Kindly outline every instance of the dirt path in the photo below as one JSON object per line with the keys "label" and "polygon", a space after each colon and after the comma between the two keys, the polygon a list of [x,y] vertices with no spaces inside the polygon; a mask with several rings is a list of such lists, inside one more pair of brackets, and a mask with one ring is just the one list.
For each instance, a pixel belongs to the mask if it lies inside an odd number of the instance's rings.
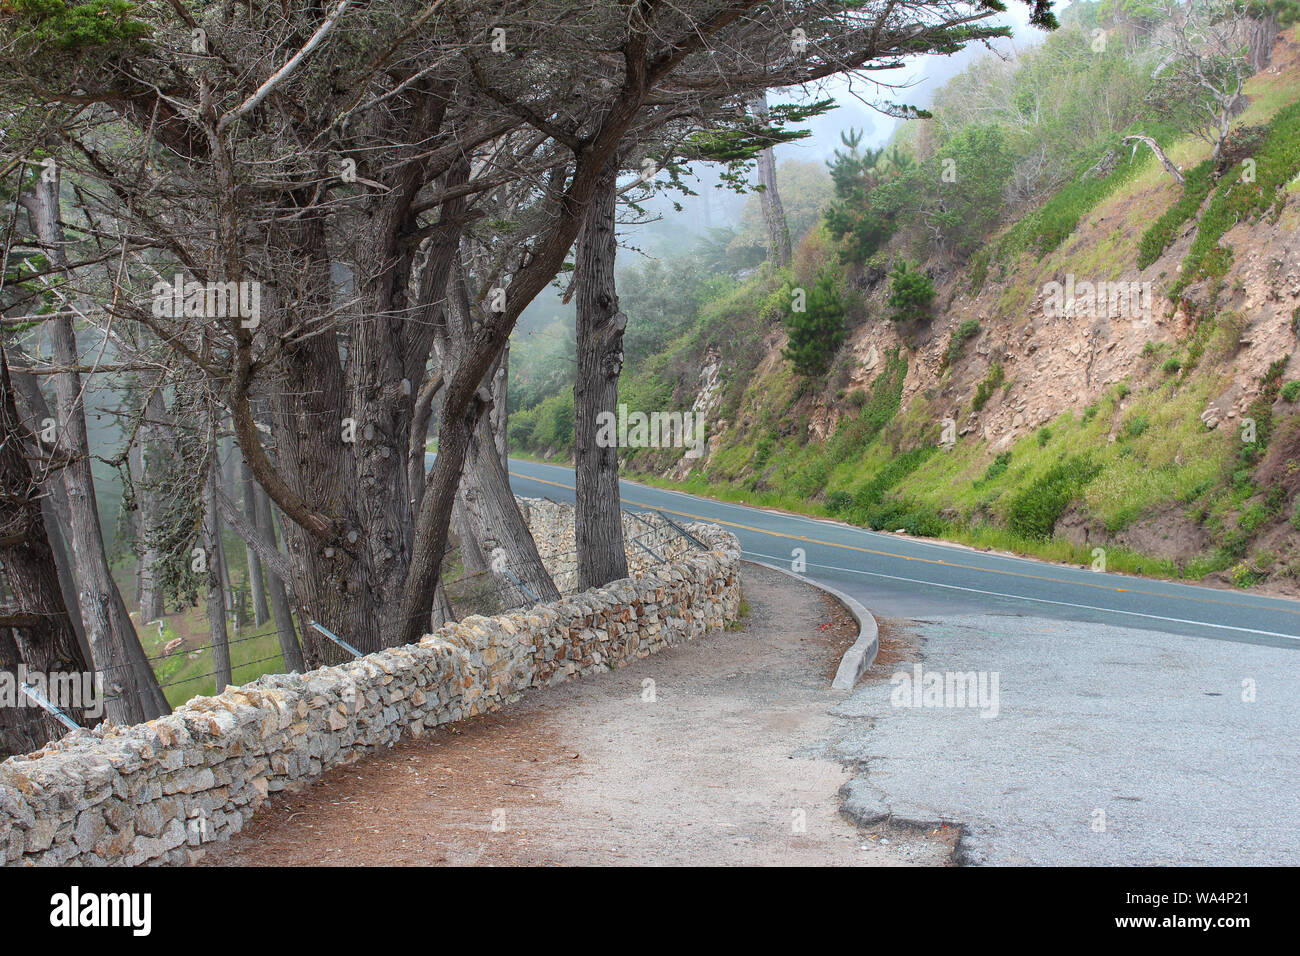
{"label": "dirt path", "polygon": [[746,565],[743,577],[751,614],[742,630],[715,634],[614,671],[534,693],[504,711],[462,722],[331,773],[306,792],[277,798],[233,841],[214,849],[204,862],[236,865],[335,864],[339,865],[722,864],[886,865],[947,863],[955,834],[859,829],[840,814],[839,788],[852,773],[824,753],[836,721],[827,711],[844,696],[829,690],[830,678],[854,631],[842,608],[815,590],[778,573]]}

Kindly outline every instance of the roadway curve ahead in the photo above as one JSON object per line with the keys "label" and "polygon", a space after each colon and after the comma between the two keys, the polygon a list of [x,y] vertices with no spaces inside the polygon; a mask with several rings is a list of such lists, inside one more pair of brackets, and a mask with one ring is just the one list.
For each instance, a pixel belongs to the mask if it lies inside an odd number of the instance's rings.
{"label": "roadway curve ahead", "polygon": [[[677,519],[715,522],[737,534],[745,556],[790,567],[796,547],[805,550],[806,576],[848,592],[879,616],[918,619],[948,615],[981,614],[1028,615],[1158,631],[1222,641],[1300,649],[1300,602],[1252,594],[1079,569],[911,537],[874,532],[834,522],[728,503],[622,481],[623,506],[630,510],[658,509]],[[571,468],[511,459],[511,484],[516,495],[574,502],[574,474]]]}

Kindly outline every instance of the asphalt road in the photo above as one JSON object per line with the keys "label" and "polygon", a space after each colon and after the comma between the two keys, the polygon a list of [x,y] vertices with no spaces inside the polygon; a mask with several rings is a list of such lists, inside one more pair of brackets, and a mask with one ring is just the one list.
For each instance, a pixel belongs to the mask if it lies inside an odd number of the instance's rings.
{"label": "asphalt road", "polygon": [[[736,532],[746,556],[789,566],[797,547],[805,551],[807,577],[850,593],[890,626],[879,664],[832,711],[835,728],[807,746],[834,755],[857,775],[841,791],[844,812],[860,822],[954,823],[962,833],[955,858],[964,863],[1057,865],[1294,864],[1300,857],[1300,795],[1294,784],[1300,749],[1294,729],[1300,721],[1300,603],[1250,594],[1083,570],[711,500],[623,482],[624,506],[660,509],[677,519],[714,521]],[[573,473],[566,468],[516,461],[511,482],[517,494],[573,501]],[[947,695],[947,682],[966,674],[985,682],[977,700]],[[934,698],[928,687],[937,676],[943,683]]]}
{"label": "asphalt road", "polygon": [[[623,480],[621,487],[624,508],[631,510],[660,510],[676,520],[716,522],[737,535],[745,556],[791,567],[802,549],[808,579],[833,585],[855,597],[879,617],[916,619],[950,615],[1024,615],[1162,632],[1184,636],[1300,650],[1300,602],[1240,592],[1099,572],[999,554],[907,536],[875,532],[830,521],[726,503]],[[574,501],[574,474],[571,468],[511,459],[511,484],[516,495]]]}

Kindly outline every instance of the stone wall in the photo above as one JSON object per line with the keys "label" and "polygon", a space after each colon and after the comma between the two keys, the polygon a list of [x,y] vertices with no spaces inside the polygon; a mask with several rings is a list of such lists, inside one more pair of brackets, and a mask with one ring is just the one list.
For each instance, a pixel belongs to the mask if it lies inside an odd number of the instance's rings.
{"label": "stone wall", "polygon": [[[670,559],[664,564],[630,555],[632,577],[551,603],[490,618],[474,617],[446,626],[416,643],[303,674],[268,675],[214,697],[195,698],[167,717],[130,727],[107,726],[72,733],[41,751],[0,763],[0,864],[146,864],[191,862],[206,844],[237,833],[272,792],[303,787],[325,772],[436,726],[502,707],[528,690],[618,666],[719,628],[735,619],[740,598],[740,555],[736,537],[711,524],[688,527],[710,550],[699,550],[663,523],[659,552]],[[559,556],[572,533],[572,509],[545,501],[528,509],[548,554]]]}
{"label": "stone wall", "polygon": [[[528,523],[544,564],[561,594],[574,593],[577,589],[577,567],[574,532],[574,514],[572,506],[544,499],[522,497],[517,500]],[[629,573],[664,563],[677,561],[699,547],[672,527],[666,518],[656,513],[635,513],[624,511],[622,517]]]}

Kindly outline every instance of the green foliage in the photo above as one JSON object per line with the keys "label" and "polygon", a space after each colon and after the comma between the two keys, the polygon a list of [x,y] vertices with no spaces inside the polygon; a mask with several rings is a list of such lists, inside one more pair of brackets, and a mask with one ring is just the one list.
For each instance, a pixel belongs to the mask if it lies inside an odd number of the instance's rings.
{"label": "green foliage", "polygon": [[936,451],[935,446],[920,446],[893,458],[877,471],[868,482],[858,489],[853,496],[853,519],[859,523],[870,524],[873,513],[882,502],[887,491],[895,486],[918,467]]}
{"label": "green foliage", "polygon": [[996,390],[1005,381],[1005,373],[1000,363],[994,362],[983,380],[977,384],[976,390],[972,402],[973,409],[977,411],[981,410]]}
{"label": "green foliage", "polygon": [[811,378],[821,376],[829,369],[831,360],[838,351],[845,337],[845,309],[832,273],[824,268],[819,274],[812,287],[805,292],[804,311],[795,311],[797,297],[792,294],[784,317],[790,340],[781,354],[792,363],[798,375]]}
{"label": "green foliage", "polygon": [[883,368],[872,383],[869,396],[857,416],[840,424],[826,447],[826,452],[831,461],[840,463],[858,456],[893,418],[900,405],[903,386],[907,370],[907,362],[896,348],[886,354]]}
{"label": "green foliage", "polygon": [[1170,357],[1162,364],[1162,370],[1167,374],[1173,374],[1178,372],[1182,366],[1180,361],[1176,358]]}
{"label": "green foliage", "polygon": [[908,534],[921,537],[942,537],[948,533],[951,526],[949,522],[928,506],[908,498],[887,499],[868,509],[861,522],[874,530],[890,531],[901,530]]}
{"label": "green foliage", "polygon": [[1100,471],[1101,467],[1086,454],[1073,456],[1054,467],[1013,499],[1007,514],[1007,528],[1014,534],[1029,538],[1045,539],[1051,536],[1056,523],[1067,506]]}
{"label": "green foliage", "polygon": [[1213,186],[1214,159],[1210,158],[1202,162],[1186,176],[1182,194],[1174,204],[1148,228],[1141,239],[1137,259],[1138,268],[1143,269],[1155,262],[1176,239],[1184,224],[1197,213]]}
{"label": "green foliage", "polygon": [[944,365],[951,365],[959,358],[966,342],[980,333],[980,323],[974,319],[967,319],[951,331],[949,345],[944,357]]}
{"label": "green foliage", "polygon": [[137,6],[124,0],[96,0],[70,5],[63,0],[7,0],[3,7],[6,23],[4,32],[13,34],[18,52],[27,53],[50,50],[66,53],[74,53],[94,48],[114,48],[138,41],[149,33],[148,24],[133,17]]}
{"label": "green foliage", "polygon": [[511,444],[516,447],[567,455],[572,448],[574,440],[574,402],[572,390],[565,390],[548,397],[533,408],[514,412],[509,419],[509,436]]}
{"label": "green foliage", "polygon": [[900,260],[891,273],[891,291],[887,301],[892,311],[890,316],[893,321],[900,322],[928,318],[936,293],[935,287],[929,276],[904,260]]}
{"label": "green foliage", "polygon": [[1006,472],[1010,464],[1012,457],[1011,452],[1007,451],[998,454],[988,467],[982,480],[987,483],[996,479]]}
{"label": "green foliage", "polygon": [[1225,275],[1232,259],[1232,251],[1219,245],[1220,239],[1235,224],[1263,216],[1270,208],[1279,209],[1285,197],[1283,188],[1300,173],[1300,101],[1281,109],[1268,125],[1266,137],[1254,156],[1254,182],[1244,182],[1242,164],[1237,164],[1221,179],[1200,219],[1196,236],[1182,264],[1179,278],[1171,290],[1171,297],[1177,297],[1190,284],[1204,277]]}
{"label": "green foliage", "polygon": [[[926,192],[922,201],[922,213],[931,227],[938,230],[945,245],[962,259],[971,255],[989,233],[999,225],[1005,209],[1004,194],[1016,160],[1006,133],[998,126],[966,126],[942,145],[930,166]],[[944,177],[950,169],[954,176]]]}
{"label": "green foliage", "polygon": [[1300,397],[1300,380],[1293,380],[1283,385],[1279,392],[1280,397],[1287,402],[1296,402]]}
{"label": "green foliage", "polygon": [[1136,414],[1124,421],[1122,428],[1122,436],[1129,439],[1138,437],[1145,433],[1150,426],[1150,422],[1146,415]]}

